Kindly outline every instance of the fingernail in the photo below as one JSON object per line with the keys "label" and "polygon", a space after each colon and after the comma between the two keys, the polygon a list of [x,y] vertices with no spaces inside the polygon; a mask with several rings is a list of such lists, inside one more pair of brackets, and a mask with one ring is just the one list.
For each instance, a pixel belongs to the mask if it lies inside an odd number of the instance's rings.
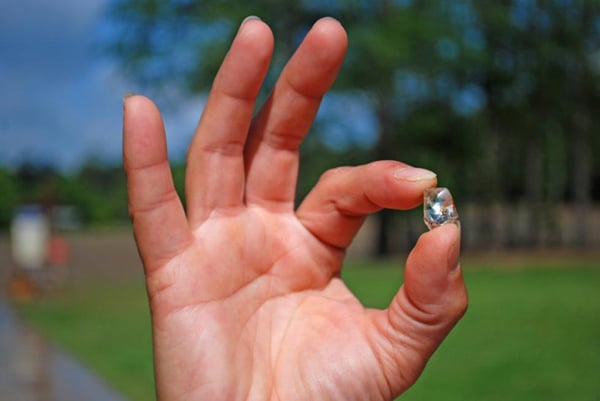
{"label": "fingernail", "polygon": [[256,20],[260,21],[261,19],[259,17],[251,15],[252,16],[247,16],[242,22],[240,25],[240,28],[246,23],[250,21]]}
{"label": "fingernail", "polygon": [[137,94],[133,92],[126,92],[123,96],[123,103],[125,103],[125,101],[131,97],[136,96]]}
{"label": "fingernail", "polygon": [[401,167],[394,171],[393,176],[397,179],[408,181],[415,181],[431,180],[436,178],[436,174],[428,170],[420,168],[408,167]]}
{"label": "fingernail", "polygon": [[325,21],[330,20],[328,21],[333,21],[341,25],[341,22],[337,19],[333,17],[329,16],[325,16],[317,20],[313,25],[313,26],[320,22],[321,21]]}

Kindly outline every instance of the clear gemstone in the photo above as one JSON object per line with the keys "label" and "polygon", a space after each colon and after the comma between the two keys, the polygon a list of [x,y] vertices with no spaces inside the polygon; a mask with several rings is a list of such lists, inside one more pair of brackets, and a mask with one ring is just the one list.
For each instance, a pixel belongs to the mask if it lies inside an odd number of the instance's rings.
{"label": "clear gemstone", "polygon": [[431,188],[424,191],[424,203],[423,207],[424,215],[424,222],[430,230],[436,227],[449,223],[459,224],[459,216],[452,196],[450,192],[447,188]]}

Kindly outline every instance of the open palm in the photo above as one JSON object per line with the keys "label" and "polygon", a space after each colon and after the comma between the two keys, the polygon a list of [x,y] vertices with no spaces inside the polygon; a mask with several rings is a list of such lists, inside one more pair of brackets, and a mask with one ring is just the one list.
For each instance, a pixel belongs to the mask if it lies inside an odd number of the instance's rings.
{"label": "open palm", "polygon": [[365,309],[339,279],[344,253],[366,216],[382,208],[407,209],[420,204],[423,190],[436,184],[435,174],[394,161],[379,161],[364,166],[340,168],[327,172],[297,210],[293,210],[299,147],[313,120],[322,97],[333,82],[343,60],[348,38],[340,24],[330,19],[318,20],[283,71],[271,96],[253,120],[254,103],[268,68],[273,48],[273,37],[267,25],[254,18],[243,23],[220,69],[188,153],[186,181],[187,216],[174,190],[167,158],[164,129],[158,109],[147,99],[138,95],[125,99],[124,132],[124,155],[135,236],[144,265],[152,314],[157,394],[160,400],[391,400],[414,382],[427,360],[465,310],[466,296],[458,264],[459,230],[455,225],[443,226],[423,235],[407,261],[404,284],[387,310]]}

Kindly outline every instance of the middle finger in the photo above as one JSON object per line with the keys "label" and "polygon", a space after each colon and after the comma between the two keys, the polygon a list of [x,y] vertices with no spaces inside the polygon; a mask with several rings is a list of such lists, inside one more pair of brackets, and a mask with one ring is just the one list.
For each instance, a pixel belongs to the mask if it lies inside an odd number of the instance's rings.
{"label": "middle finger", "polygon": [[189,218],[192,226],[199,224],[214,211],[239,208],[243,205],[244,183],[244,162],[243,157],[244,147],[254,108],[255,101],[267,72],[273,49],[273,38],[269,26],[255,18],[243,22],[216,76],[202,117],[198,125],[188,152],[188,162],[186,176],[186,194]]}
{"label": "middle finger", "polygon": [[340,23],[331,18],[323,18],[315,24],[282,72],[271,95],[253,122],[245,151],[246,155],[246,186],[245,201],[247,205],[256,204],[287,211],[293,209],[299,158],[299,146],[312,124],[323,96],[333,83],[341,66],[347,47],[347,35]]}

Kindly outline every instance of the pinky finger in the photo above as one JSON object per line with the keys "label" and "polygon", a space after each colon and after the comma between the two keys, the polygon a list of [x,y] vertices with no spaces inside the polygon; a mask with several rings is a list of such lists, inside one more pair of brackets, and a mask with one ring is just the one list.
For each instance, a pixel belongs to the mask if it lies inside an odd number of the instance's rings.
{"label": "pinky finger", "polygon": [[164,128],[160,113],[154,104],[147,98],[140,96],[131,96],[124,100],[123,146],[124,165],[128,184],[129,208],[138,248],[147,274],[155,270],[179,252],[189,241],[191,236],[182,204],[175,190],[167,157],[167,151]]}

